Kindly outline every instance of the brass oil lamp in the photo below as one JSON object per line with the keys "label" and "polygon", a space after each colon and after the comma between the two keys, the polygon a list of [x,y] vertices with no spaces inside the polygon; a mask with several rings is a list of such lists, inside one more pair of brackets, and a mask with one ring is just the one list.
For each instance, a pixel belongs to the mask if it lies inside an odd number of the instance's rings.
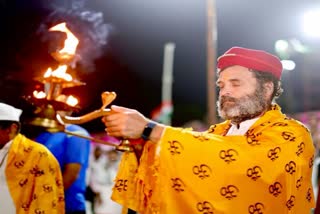
{"label": "brass oil lamp", "polygon": [[102,92],[102,106],[100,109],[79,117],[74,117],[62,116],[58,114],[59,111],[68,112],[79,110],[78,99],[72,96],[63,94],[63,89],[68,88],[85,85],[86,84],[75,79],[69,74],[67,73],[68,67],[74,63],[77,59],[75,52],[79,41],[66,26],[66,23],[61,23],[49,29],[49,31],[60,31],[66,33],[67,37],[65,41],[64,46],[62,49],[51,54],[54,59],[59,62],[59,66],[54,70],[49,67],[43,76],[35,78],[35,80],[43,85],[44,91],[34,91],[32,97],[28,97],[28,101],[33,103],[36,107],[35,114],[36,116],[28,123],[31,125],[38,126],[46,128],[47,131],[54,132],[62,131],[68,134],[84,138],[103,144],[113,146],[120,151],[133,151],[132,147],[129,145],[129,141],[123,139],[120,145],[118,145],[89,137],[66,131],[64,126],[67,124],[82,124],[111,113],[111,110],[106,108],[116,97],[115,92]]}

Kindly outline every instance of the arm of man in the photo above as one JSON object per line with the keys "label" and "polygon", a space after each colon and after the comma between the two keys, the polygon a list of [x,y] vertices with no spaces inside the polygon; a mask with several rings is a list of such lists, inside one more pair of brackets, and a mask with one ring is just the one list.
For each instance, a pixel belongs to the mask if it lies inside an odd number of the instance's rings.
{"label": "arm of man", "polygon": [[[65,150],[64,160],[63,173],[62,171],[64,182],[64,189],[66,190],[80,177],[84,167],[85,168],[86,168],[88,163],[88,159],[90,146],[90,142],[86,139],[70,135],[67,135],[66,139]],[[67,126],[67,128],[68,132],[74,132],[83,135],[87,135],[87,134],[82,127],[80,127],[73,125]]]}
{"label": "arm of man", "polygon": [[75,181],[78,177],[81,169],[81,164],[77,163],[69,163],[64,166],[63,177],[63,181],[64,189],[67,190]]}

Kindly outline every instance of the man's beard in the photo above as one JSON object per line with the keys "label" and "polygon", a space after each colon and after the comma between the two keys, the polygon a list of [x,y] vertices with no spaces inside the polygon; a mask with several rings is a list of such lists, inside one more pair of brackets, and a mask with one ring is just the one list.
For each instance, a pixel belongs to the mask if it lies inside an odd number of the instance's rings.
{"label": "man's beard", "polygon": [[254,118],[262,114],[269,106],[268,102],[265,97],[265,89],[262,87],[257,87],[255,91],[251,94],[249,94],[239,98],[235,98],[228,96],[221,96],[217,102],[218,113],[221,118],[230,120],[235,123],[239,123],[246,120]]}

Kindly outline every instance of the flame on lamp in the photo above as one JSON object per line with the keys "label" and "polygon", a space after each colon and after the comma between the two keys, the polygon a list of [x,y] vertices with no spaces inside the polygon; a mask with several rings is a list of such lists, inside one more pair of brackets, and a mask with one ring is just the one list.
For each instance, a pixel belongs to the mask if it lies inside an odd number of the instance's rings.
{"label": "flame on lamp", "polygon": [[72,95],[68,95],[68,96],[62,94],[60,95],[56,98],[56,101],[64,102],[65,103],[69,105],[69,106],[73,106],[73,107],[77,105],[79,102],[77,98]]}
{"label": "flame on lamp", "polygon": [[66,103],[70,106],[76,106],[78,103],[78,99],[75,97],[71,95],[69,95],[66,101]]}
{"label": "flame on lamp", "polygon": [[44,75],[44,78],[54,77],[63,79],[67,81],[72,81],[72,79],[73,79],[71,75],[66,73],[67,67],[67,65],[60,65],[56,70],[52,71],[52,69],[50,66],[47,70]]}
{"label": "flame on lamp", "polygon": [[69,61],[74,59],[77,46],[79,44],[79,40],[75,36],[66,26],[65,22],[53,26],[48,31],[60,31],[66,33],[67,37],[64,42],[64,47],[60,50],[52,54],[53,57],[61,63],[54,71],[50,66],[46,71],[40,81],[44,84],[44,91],[39,91],[35,90],[33,93],[33,96],[38,99],[42,99],[53,100],[64,103],[70,106],[75,107],[79,102],[77,98],[71,95],[67,96],[62,93],[63,88],[67,87],[71,87],[79,84],[79,82],[75,81],[71,75],[67,73],[68,65],[71,61]]}
{"label": "flame on lamp", "polygon": [[64,22],[50,28],[49,31],[60,31],[66,33],[67,37],[67,38],[64,43],[64,47],[60,50],[59,51],[60,54],[65,55],[63,54],[73,55],[75,54],[77,46],[79,42],[79,41],[66,26],[66,23]]}
{"label": "flame on lamp", "polygon": [[76,62],[80,57],[76,53],[77,46],[79,41],[66,26],[65,21],[49,29],[49,31],[60,31],[66,33],[66,38],[64,42],[64,47],[61,49],[51,53],[52,57],[59,62],[59,66],[54,71],[50,66],[46,71],[42,77],[34,78],[43,84],[43,91],[34,90],[32,102],[38,106],[37,110],[35,111],[36,117],[29,123],[38,126],[45,127],[51,131],[60,131],[65,129],[64,125],[58,122],[56,116],[57,111],[72,111],[79,108],[77,106],[79,102],[77,98],[71,95],[67,95],[63,94],[63,89],[83,85],[83,83],[74,79],[71,75],[67,73],[68,66],[74,67]]}
{"label": "flame on lamp", "polygon": [[33,93],[34,97],[40,99],[42,99],[46,97],[46,93],[42,91],[38,91],[36,89]]}

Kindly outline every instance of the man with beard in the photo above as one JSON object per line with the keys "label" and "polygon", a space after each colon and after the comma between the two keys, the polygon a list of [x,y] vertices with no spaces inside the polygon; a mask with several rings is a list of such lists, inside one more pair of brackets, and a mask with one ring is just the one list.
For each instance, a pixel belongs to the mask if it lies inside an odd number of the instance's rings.
{"label": "man with beard", "polygon": [[309,214],[314,205],[314,200],[311,179],[314,149],[309,130],[301,123],[284,115],[275,101],[282,91],[280,83],[282,68],[280,60],[275,56],[264,51],[237,47],[233,47],[218,59],[218,76],[217,85],[219,89],[219,99],[217,103],[219,115],[226,121],[213,125],[206,132],[195,132],[189,129],[176,128],[160,124],[150,120],[135,110],[117,106],[110,107],[113,113],[103,118],[107,133],[112,136],[128,138],[133,145],[140,144],[144,145],[142,155],[138,157],[133,153],[125,153],[114,185],[113,199],[125,206],[142,213],[247,213],[251,214],[260,213],[284,213]]}

